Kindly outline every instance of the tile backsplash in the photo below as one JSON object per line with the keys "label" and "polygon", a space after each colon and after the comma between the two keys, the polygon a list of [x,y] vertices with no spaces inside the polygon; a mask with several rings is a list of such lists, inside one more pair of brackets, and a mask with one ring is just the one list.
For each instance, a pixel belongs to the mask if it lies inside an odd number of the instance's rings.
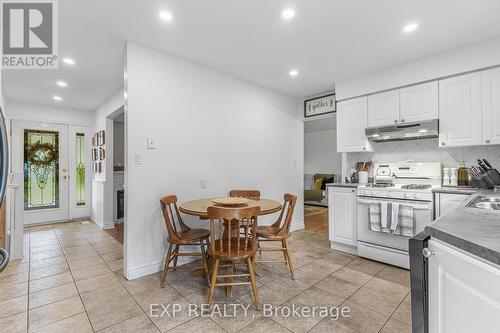
{"label": "tile backsplash", "polygon": [[358,161],[372,161],[375,163],[380,162],[384,163],[389,162],[413,161],[418,162],[432,162],[441,161],[444,167],[458,167],[463,159],[468,167],[472,164],[477,165],[477,158],[486,158],[496,168],[500,171],[500,145],[451,148],[442,149],[438,147],[438,139],[429,139],[425,140],[404,141],[397,142],[373,143],[374,152],[368,153],[348,153],[347,156],[348,169],[353,166]]}

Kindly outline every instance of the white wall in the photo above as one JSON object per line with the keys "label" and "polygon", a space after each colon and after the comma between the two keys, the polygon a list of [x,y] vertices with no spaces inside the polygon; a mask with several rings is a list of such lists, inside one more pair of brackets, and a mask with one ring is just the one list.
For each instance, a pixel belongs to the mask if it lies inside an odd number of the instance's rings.
{"label": "white wall", "polygon": [[106,154],[106,158],[103,162],[103,172],[99,173],[94,173],[94,178],[92,181],[92,188],[93,198],[91,219],[103,229],[114,227],[113,216],[113,176],[113,164],[106,161],[113,161],[113,120],[110,116],[120,112],[123,108],[124,101],[122,88],[115,93],[99,107],[95,110],[94,117],[94,132],[105,130],[106,141],[104,147]]}
{"label": "white wall", "polygon": [[340,176],[341,170],[341,154],[337,153],[336,134],[336,129],[325,130],[310,132],[305,132],[304,137],[304,174],[327,173],[334,173]]}
{"label": "white wall", "polygon": [[[128,100],[125,107],[127,152],[125,185],[126,189],[125,254],[126,277],[133,278],[159,271],[167,247],[166,232],[159,205],[159,198],[166,194],[176,194],[180,202],[199,198],[226,195],[231,188],[259,188],[263,197],[282,201],[284,192],[296,193],[299,198],[294,218],[294,227],[303,227],[303,126],[297,107],[297,100],[214,71],[128,42],[126,57],[127,78],[126,89]],[[193,227],[200,226],[206,228],[208,222],[186,217],[186,222]],[[156,140],[156,150],[147,150],[146,140],[149,135]],[[201,179],[206,180],[207,189],[200,189]],[[140,156],[142,165],[134,165],[134,160]],[[275,216],[258,222],[269,223]]]}
{"label": "white wall", "polygon": [[119,165],[124,165],[124,123],[122,122],[115,121],[114,123],[113,134],[113,164],[114,166]]}
{"label": "white wall", "polygon": [[90,111],[64,108],[38,104],[35,104],[6,100],[7,117],[11,119],[17,119],[24,120],[54,122],[64,124],[86,126],[93,127],[94,117],[94,112]]}
{"label": "white wall", "polygon": [[470,71],[498,65],[500,64],[500,38],[465,46],[412,61],[362,75],[358,77],[336,82],[336,94],[337,100],[342,100],[371,93],[426,81]]}

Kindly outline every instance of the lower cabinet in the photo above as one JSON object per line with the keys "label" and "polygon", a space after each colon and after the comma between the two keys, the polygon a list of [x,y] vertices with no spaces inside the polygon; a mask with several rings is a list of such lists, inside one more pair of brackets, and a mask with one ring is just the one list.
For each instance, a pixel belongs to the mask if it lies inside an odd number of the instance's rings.
{"label": "lower cabinet", "polygon": [[329,237],[330,241],[341,244],[353,246],[357,246],[356,206],[356,189],[354,188],[328,187],[329,221]]}
{"label": "lower cabinet", "polygon": [[431,239],[429,243],[429,249],[432,253],[429,259],[429,271],[428,275],[429,285],[429,333],[443,333],[498,332],[500,327],[500,290],[499,286],[500,276],[500,268],[476,258],[444,243]]}
{"label": "lower cabinet", "polygon": [[435,217],[436,219],[444,215],[453,209],[459,206],[470,194],[462,194],[440,193],[435,193]]}

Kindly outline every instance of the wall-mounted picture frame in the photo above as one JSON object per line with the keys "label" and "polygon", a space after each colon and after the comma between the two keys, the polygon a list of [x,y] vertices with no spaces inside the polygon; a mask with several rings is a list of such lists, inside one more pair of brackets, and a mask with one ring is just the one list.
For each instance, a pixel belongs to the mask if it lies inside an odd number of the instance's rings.
{"label": "wall-mounted picture frame", "polygon": [[97,133],[97,145],[100,146],[104,145],[105,143],[105,131],[103,130],[98,132]]}
{"label": "wall-mounted picture frame", "polygon": [[323,115],[336,112],[336,104],[335,93],[330,94],[310,99],[304,101],[304,116],[305,118]]}
{"label": "wall-mounted picture frame", "polygon": [[101,173],[102,171],[102,162],[94,162],[93,165],[93,169],[94,173]]}
{"label": "wall-mounted picture frame", "polygon": [[104,160],[105,158],[105,152],[104,148],[99,148],[98,153],[98,159],[100,160]]}

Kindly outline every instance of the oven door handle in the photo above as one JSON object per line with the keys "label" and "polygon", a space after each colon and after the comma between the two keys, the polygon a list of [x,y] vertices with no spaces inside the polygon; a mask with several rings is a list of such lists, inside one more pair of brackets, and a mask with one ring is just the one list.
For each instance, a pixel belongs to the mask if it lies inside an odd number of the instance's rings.
{"label": "oven door handle", "polygon": [[[431,204],[429,203],[420,203],[404,201],[399,201],[398,199],[399,204],[404,206],[408,206],[414,209],[415,210],[431,210]],[[357,201],[360,204],[378,204],[382,202],[392,202],[389,200],[374,200],[364,199],[358,198]]]}

